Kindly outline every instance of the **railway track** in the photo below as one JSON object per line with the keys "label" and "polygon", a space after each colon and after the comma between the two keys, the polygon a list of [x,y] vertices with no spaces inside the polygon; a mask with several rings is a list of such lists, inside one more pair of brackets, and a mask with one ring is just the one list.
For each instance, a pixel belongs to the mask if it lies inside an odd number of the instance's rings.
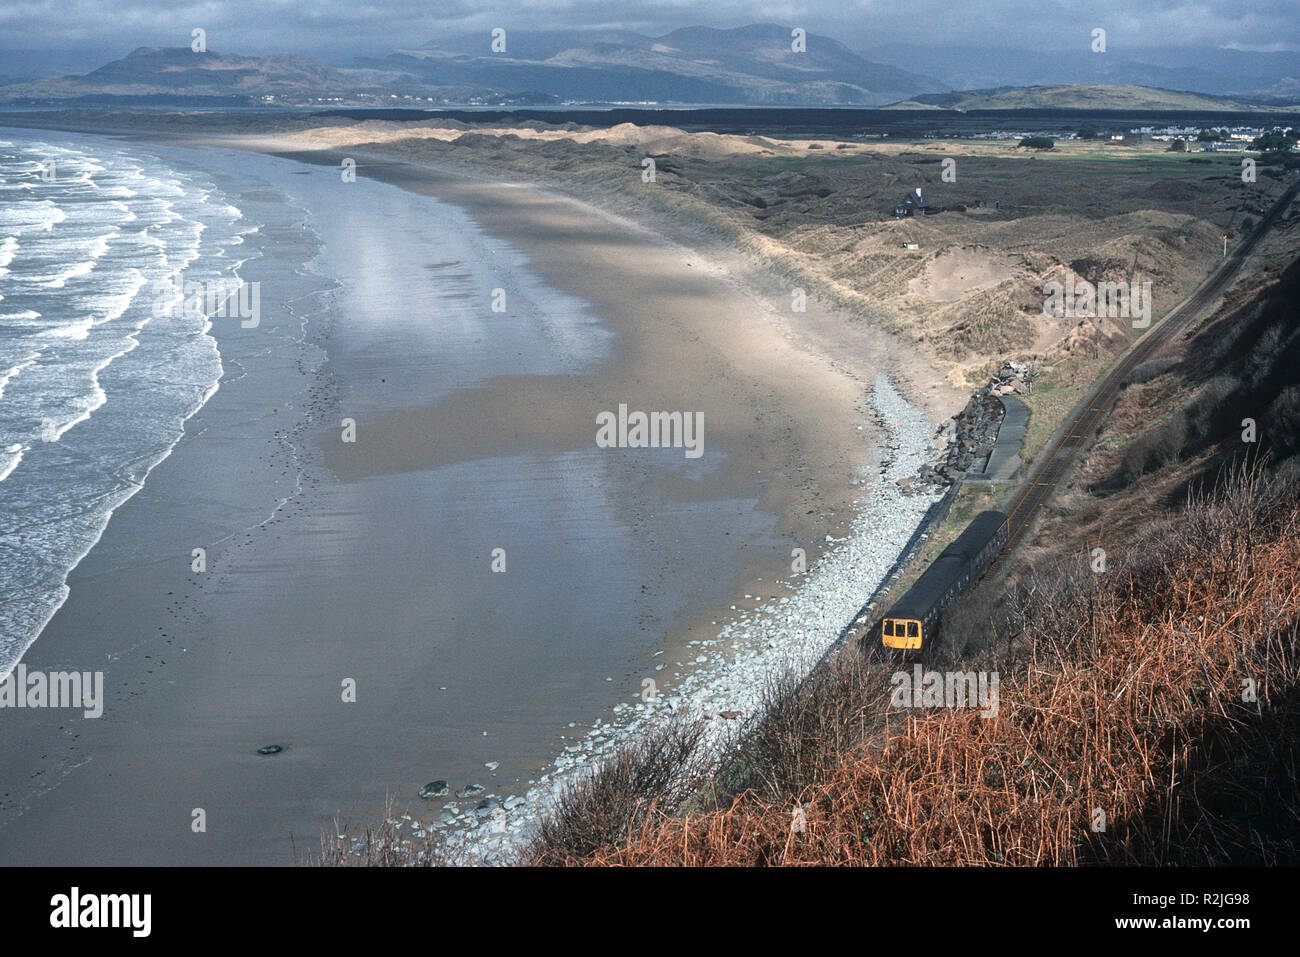
{"label": "railway track", "polygon": [[[1263,216],[1255,228],[1197,289],[1138,339],[1069,414],[1024,480],[1001,509],[1008,514],[1010,526],[1005,545],[989,565],[988,572],[1013,551],[1071,467],[1080,452],[1090,442],[1110,412],[1134,368],[1153,355],[1187,327],[1233,280],[1256,245],[1300,191],[1300,177]],[[934,522],[920,525],[887,576],[863,607],[855,614],[813,670],[818,670],[847,640],[858,640],[870,660],[894,660],[877,642],[861,642],[879,620],[884,600],[918,548],[924,532],[933,530]]]}
{"label": "railway track", "polygon": [[1201,285],[1133,344],[1071,412],[1022,484],[1003,508],[1011,523],[1007,542],[998,560],[1012,553],[1033,523],[1038,513],[1067,475],[1079,454],[1089,444],[1113,409],[1121,391],[1135,367],[1150,358],[1188,327],[1234,279],[1257,244],[1300,191],[1299,178],[1274,204],[1251,232]]}

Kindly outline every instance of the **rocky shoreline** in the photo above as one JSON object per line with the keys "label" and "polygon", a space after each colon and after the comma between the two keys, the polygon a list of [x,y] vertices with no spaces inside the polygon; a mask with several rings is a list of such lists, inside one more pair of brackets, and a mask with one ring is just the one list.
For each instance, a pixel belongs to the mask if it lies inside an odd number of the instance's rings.
{"label": "rocky shoreline", "polygon": [[916,478],[917,482],[948,484],[958,481],[980,460],[988,458],[997,439],[1004,414],[1004,407],[999,399],[1004,396],[1032,394],[1033,383],[1042,372],[1039,364],[1007,360],[990,382],[974,393],[963,410],[941,423],[935,431],[934,445],[941,453],[921,467]]}

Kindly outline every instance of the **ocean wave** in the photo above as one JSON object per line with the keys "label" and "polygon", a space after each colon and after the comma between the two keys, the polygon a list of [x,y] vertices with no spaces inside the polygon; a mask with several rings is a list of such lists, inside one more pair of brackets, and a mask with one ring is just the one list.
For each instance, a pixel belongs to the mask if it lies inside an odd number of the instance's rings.
{"label": "ocean wave", "polygon": [[[36,161],[55,158],[57,177],[41,182],[42,162],[29,162],[20,172],[34,181],[0,185],[0,288],[11,297],[0,320],[0,477],[6,485],[3,528],[13,532],[14,562],[0,572],[0,583],[22,599],[0,605],[0,679],[16,664],[68,596],[67,577],[98,540],[115,509],[135,493],[154,466],[167,457],[184,433],[184,423],[219,389],[223,366],[208,317],[157,320],[144,291],[159,281],[215,281],[235,274],[228,250],[244,241],[236,225],[244,215],[204,174],[165,167],[161,161],[106,141],[76,138],[77,149],[38,141],[19,148]],[[75,454],[59,443],[75,428]],[[6,175],[13,179],[14,159],[0,156]]]}
{"label": "ocean wave", "polygon": [[6,236],[0,239],[0,277],[9,273],[8,267],[12,262],[15,255],[19,247],[19,241],[17,237],[13,236]]}
{"label": "ocean wave", "polygon": [[5,390],[12,380],[39,358],[40,352],[29,354],[21,361],[0,374],[0,398],[3,398]]}
{"label": "ocean wave", "polygon": [[122,316],[134,301],[140,290],[146,286],[148,281],[144,274],[137,268],[133,267],[127,271],[129,278],[120,290],[102,294],[99,301],[105,306],[100,322],[112,321]]}
{"label": "ocean wave", "polygon": [[14,236],[21,236],[28,232],[51,232],[54,226],[66,220],[68,214],[52,200],[23,201],[22,203],[0,206],[0,229]]}
{"label": "ocean wave", "polygon": [[0,451],[0,482],[4,481],[17,467],[22,460],[25,446],[15,444]]}
{"label": "ocean wave", "polygon": [[78,254],[86,257],[60,272],[22,277],[25,282],[37,283],[48,288],[62,289],[68,281],[87,275],[95,269],[100,259],[108,252],[111,242],[122,234],[116,230],[93,237],[88,244],[80,239],[70,242],[70,245],[87,247]]}
{"label": "ocean wave", "polygon": [[68,281],[88,274],[94,270],[97,260],[93,258],[78,263],[63,272],[49,276],[33,277],[29,280],[47,288],[59,289],[64,287]]}
{"label": "ocean wave", "polygon": [[91,316],[66,325],[44,329],[38,334],[42,337],[59,339],[82,340],[87,337],[91,328],[95,324]]}

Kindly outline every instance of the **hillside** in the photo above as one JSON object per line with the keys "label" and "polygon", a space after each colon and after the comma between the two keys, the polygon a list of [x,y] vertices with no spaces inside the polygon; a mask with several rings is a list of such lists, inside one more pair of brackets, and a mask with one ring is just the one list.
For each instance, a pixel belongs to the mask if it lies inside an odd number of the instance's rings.
{"label": "hillside", "polygon": [[[987,47],[964,44],[938,46],[921,42],[897,42],[886,39],[871,49],[875,59],[937,78],[954,91],[1070,84],[1136,86],[1166,90],[1181,90],[1254,102],[1294,101],[1300,92],[1300,58],[1287,50],[1236,49],[1209,45],[1184,47],[1112,45],[1103,56],[1092,52],[1087,45],[1064,42],[1054,50],[1009,46],[999,49],[997,56],[990,56]],[[1152,36],[1147,42],[1159,43],[1159,38]]]}
{"label": "hillside", "polygon": [[1051,109],[1110,110],[1194,110],[1227,111],[1253,109],[1253,105],[1228,98],[1197,93],[1128,85],[1064,84],[1049,86],[1012,87],[926,94],[911,98],[909,102],[894,104],[894,108],[934,108],[964,111],[979,110]]}
{"label": "hillside", "polygon": [[508,34],[505,52],[491,53],[489,37],[477,34],[397,50],[387,56],[357,58],[345,67],[328,66],[305,56],[281,54],[254,57],[182,48],[142,47],[89,73],[36,80],[0,87],[0,100],[14,102],[219,101],[224,104],[278,103],[300,105],[333,102],[394,105],[473,104],[648,103],[771,106],[845,106],[959,110],[1069,109],[1230,111],[1255,108],[1245,100],[1132,85],[1073,84],[952,91],[933,78],[869,60],[831,38],[809,34],[805,52],[793,52],[789,28],[768,24],[724,30],[701,27],[683,28],[657,38],[626,31],[576,31]]}
{"label": "hillside", "polygon": [[902,69],[869,61],[831,38],[811,34],[806,37],[807,52],[792,52],[791,29],[770,23],[724,30],[702,27],[683,28],[657,38],[623,31],[508,34],[505,53],[491,53],[486,35],[440,40],[415,49],[402,49],[387,58],[360,60],[356,65],[389,82],[430,86],[462,86],[550,94],[564,100],[598,102],[680,102],[767,105],[879,105],[919,93],[943,90],[938,82]]}
{"label": "hillside", "polygon": [[220,101],[221,105],[276,103],[302,105],[327,101],[410,106],[417,99],[426,104],[531,104],[631,102],[756,105],[871,106],[944,89],[940,83],[905,70],[872,62],[829,37],[807,35],[805,52],[793,52],[790,29],[773,25],[755,25],[733,29],[685,28],[657,38],[624,31],[509,33],[505,53],[491,53],[489,37],[478,34],[395,51],[387,56],[358,58],[345,67],[330,67],[304,56],[277,54],[258,58],[180,48],[144,47],[88,73],[0,86],[0,100],[24,103],[64,102],[95,103],[129,100]]}
{"label": "hillside", "polygon": [[130,54],[83,75],[50,78],[0,88],[0,98],[11,101],[36,100],[84,100],[88,98],[123,98],[218,99],[252,102],[271,97],[298,102],[314,97],[349,96],[362,91],[376,93],[342,72],[302,56],[288,55],[249,57],[210,51],[198,53],[186,48],[139,47]]}

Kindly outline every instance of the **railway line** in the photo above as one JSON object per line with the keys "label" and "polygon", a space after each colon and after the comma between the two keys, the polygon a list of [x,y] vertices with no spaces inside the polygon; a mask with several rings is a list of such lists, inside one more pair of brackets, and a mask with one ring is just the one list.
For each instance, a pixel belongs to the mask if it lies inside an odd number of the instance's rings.
{"label": "railway line", "polygon": [[1257,244],[1300,191],[1300,178],[1297,178],[1225,260],[1188,298],[1181,302],[1131,346],[1071,412],[1024,481],[1004,506],[1010,522],[1008,540],[997,561],[1012,553],[1032,525],[1040,510],[1067,476],[1079,453],[1090,443],[1113,408],[1123,387],[1137,366],[1153,356],[1193,322],[1232,282]]}
{"label": "railway line", "polygon": [[[908,650],[928,647],[929,631],[937,624],[944,608],[954,597],[977,583],[984,573],[1012,552],[1026,535],[1040,511],[1068,475],[1079,455],[1090,443],[1110,413],[1134,370],[1189,327],[1234,279],[1257,244],[1300,192],[1300,174],[1263,216],[1259,223],[1192,294],[1173,308],[1143,336],[1131,345],[1066,417],[1022,483],[1002,505],[1004,511],[983,513],[881,618],[885,597],[914,552],[925,529],[919,527],[890,574],[841,634],[836,646],[854,634],[873,658],[887,648]],[[967,554],[948,555],[982,521],[991,529],[997,525],[996,535],[983,536]],[[945,565],[950,574],[939,574],[939,565]]]}

